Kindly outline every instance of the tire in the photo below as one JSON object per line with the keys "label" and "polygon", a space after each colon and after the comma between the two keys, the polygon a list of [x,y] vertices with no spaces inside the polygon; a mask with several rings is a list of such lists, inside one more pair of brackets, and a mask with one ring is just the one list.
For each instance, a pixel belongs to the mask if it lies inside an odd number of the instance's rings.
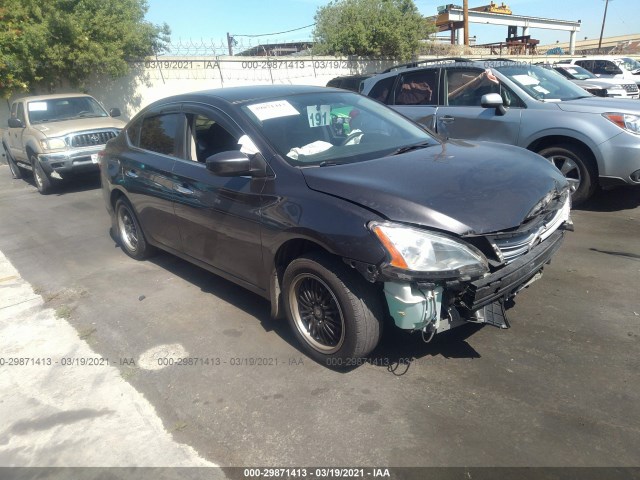
{"label": "tire", "polygon": [[[13,179],[19,179],[23,178],[24,174],[22,170],[16,163],[8,149],[4,148],[5,150],[8,165],[10,169],[11,174]],[[4,147],[4,143],[3,146]]]}
{"label": "tire", "polygon": [[138,260],[144,260],[153,254],[155,250],[146,240],[134,211],[130,203],[126,199],[122,198],[116,202],[115,210],[117,229],[117,239],[120,246],[127,255]]}
{"label": "tire", "polygon": [[285,272],[283,280],[283,300],[286,316],[296,337],[308,355],[320,363],[330,367],[342,367],[357,366],[377,345],[381,335],[384,316],[380,295],[373,286],[367,283],[341,261],[326,254],[318,253],[311,253],[298,258],[291,262]]}
{"label": "tire", "polygon": [[591,153],[582,147],[569,144],[562,144],[546,148],[538,152],[542,156],[546,158],[557,167],[570,182],[572,190],[572,204],[575,205],[582,203],[592,196],[597,187],[597,177],[596,168]]}
{"label": "tire", "polygon": [[52,192],[53,188],[53,184],[52,180],[46,173],[42,168],[38,159],[35,154],[31,154],[29,158],[32,166],[34,183],[38,190],[42,195],[46,195]]}

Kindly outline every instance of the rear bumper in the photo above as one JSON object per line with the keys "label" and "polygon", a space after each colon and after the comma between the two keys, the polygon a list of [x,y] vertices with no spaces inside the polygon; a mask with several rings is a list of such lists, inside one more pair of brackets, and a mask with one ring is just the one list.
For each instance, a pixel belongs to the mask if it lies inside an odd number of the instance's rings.
{"label": "rear bumper", "polygon": [[560,247],[564,238],[564,231],[556,231],[547,240],[535,247],[528,253],[518,258],[508,265],[488,276],[469,283],[462,295],[461,303],[463,307],[471,311],[477,310],[499,299],[511,296],[518,291],[521,286],[525,284],[540,271],[545,264],[549,262],[552,257]]}

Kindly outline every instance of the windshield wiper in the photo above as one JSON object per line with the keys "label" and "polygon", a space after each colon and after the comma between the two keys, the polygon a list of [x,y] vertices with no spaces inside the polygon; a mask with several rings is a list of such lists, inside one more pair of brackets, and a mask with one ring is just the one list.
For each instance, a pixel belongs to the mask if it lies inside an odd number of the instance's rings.
{"label": "windshield wiper", "polygon": [[344,164],[341,162],[337,162],[329,160],[327,161],[323,161],[318,165],[321,167],[334,166]]}
{"label": "windshield wiper", "polygon": [[406,146],[398,148],[390,154],[389,153],[390,156],[402,154],[410,151],[429,147],[434,145],[433,143],[429,142],[422,142],[420,143]]}

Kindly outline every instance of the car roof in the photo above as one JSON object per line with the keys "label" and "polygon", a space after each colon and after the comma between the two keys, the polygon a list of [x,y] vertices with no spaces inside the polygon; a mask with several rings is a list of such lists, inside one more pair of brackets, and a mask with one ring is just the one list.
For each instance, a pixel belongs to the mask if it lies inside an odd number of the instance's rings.
{"label": "car roof", "polygon": [[163,103],[179,101],[195,101],[220,100],[235,104],[241,104],[253,101],[265,100],[290,95],[314,93],[325,93],[328,91],[332,91],[344,93],[344,91],[325,87],[294,85],[257,85],[255,86],[249,86],[231,87],[215,89],[186,93],[169,97],[156,101],[153,105]]}
{"label": "car roof", "polygon": [[68,93],[64,94],[53,94],[32,96],[22,97],[15,100],[24,101],[40,101],[57,99],[66,98],[72,98],[85,97],[94,98],[89,95],[81,93]]}
{"label": "car roof", "polygon": [[612,61],[619,60],[623,57],[618,56],[604,55],[592,55],[594,56],[589,56],[575,57],[568,60],[566,61],[572,62],[570,61],[589,60],[610,60]]}

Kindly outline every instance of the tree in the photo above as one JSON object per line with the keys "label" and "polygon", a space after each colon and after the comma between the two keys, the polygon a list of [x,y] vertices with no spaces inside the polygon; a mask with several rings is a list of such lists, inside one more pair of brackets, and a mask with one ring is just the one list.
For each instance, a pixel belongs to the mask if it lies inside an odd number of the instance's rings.
{"label": "tree", "polygon": [[170,34],[168,25],[157,26],[143,19],[148,7],[145,0],[27,0],[3,0],[0,9],[0,94],[6,98],[17,92],[30,90],[37,86],[44,86],[51,90],[66,80],[73,86],[82,88],[91,74],[106,74],[117,78],[129,72],[129,62],[142,59],[165,50]]}
{"label": "tree", "polygon": [[340,55],[351,55],[375,57],[391,57],[402,60],[408,60],[416,54],[422,40],[435,30],[435,26],[420,15],[413,0],[334,0],[327,5],[318,9],[315,16],[316,26],[314,30],[314,37],[316,44],[314,50],[317,54]]}

